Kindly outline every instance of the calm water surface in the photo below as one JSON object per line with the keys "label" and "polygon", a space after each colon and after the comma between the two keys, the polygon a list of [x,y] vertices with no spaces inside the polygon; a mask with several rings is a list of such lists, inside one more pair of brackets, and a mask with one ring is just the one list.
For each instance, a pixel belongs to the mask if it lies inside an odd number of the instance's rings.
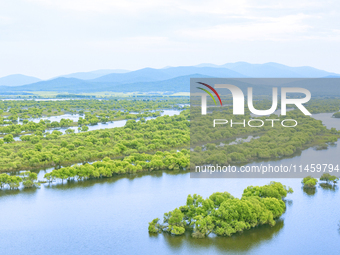
{"label": "calm water surface", "polygon": [[[315,192],[304,191],[301,186],[300,179],[275,179],[292,187],[295,192],[287,196],[287,210],[274,227],[262,226],[229,238],[212,236],[205,239],[192,239],[190,235],[177,237],[166,234],[150,235],[147,230],[148,222],[157,217],[162,218],[163,213],[185,204],[187,195],[196,193],[206,197],[217,191],[227,191],[239,198],[245,188],[250,185],[263,185],[274,179],[235,179],[219,178],[201,179],[191,178],[188,172],[157,172],[152,174],[143,174],[125,177],[54,184],[45,184],[41,188],[19,191],[0,191],[0,205],[1,209],[0,226],[0,254],[339,254],[340,246],[340,233],[337,226],[340,219],[340,202],[339,189],[335,187],[318,187]],[[300,156],[284,160],[289,163],[308,162],[308,160],[324,160],[335,163],[339,163],[340,146],[332,146],[327,150],[317,151],[311,148],[302,152]],[[271,164],[281,164],[281,161],[276,161]]]}

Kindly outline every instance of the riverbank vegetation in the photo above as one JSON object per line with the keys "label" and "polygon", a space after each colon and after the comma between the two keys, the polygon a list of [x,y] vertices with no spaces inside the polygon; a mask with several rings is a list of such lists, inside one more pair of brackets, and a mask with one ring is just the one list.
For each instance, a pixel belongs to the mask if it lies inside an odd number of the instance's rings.
{"label": "riverbank vegetation", "polygon": [[[74,180],[80,181],[89,179],[102,178],[108,178],[114,176],[126,174],[132,174],[142,172],[148,172],[160,170],[184,170],[190,166],[189,150],[182,149],[181,151],[171,150],[173,151],[159,151],[152,155],[143,153],[135,153],[122,159],[111,160],[110,158],[106,157],[101,161],[97,161],[92,164],[75,165],[70,167],[64,167],[59,169],[55,169],[50,172],[45,174],[44,177],[50,183],[55,181]],[[10,188],[11,189],[15,189],[19,188],[21,184],[25,188],[39,187],[41,181],[37,182],[37,174],[29,171],[24,171],[18,175],[0,174],[0,189]]]}
{"label": "riverbank vegetation", "polygon": [[287,195],[287,193],[293,193],[292,189],[285,186],[278,182],[272,182],[268,185],[262,186],[249,186],[244,191],[241,199],[236,198],[227,192],[219,192],[213,193],[210,197],[205,199],[201,196],[196,194],[192,195],[188,195],[186,204],[169,212],[164,214],[164,219],[162,224],[158,218],[150,222],[148,229],[150,233],[154,233],[167,232],[173,235],[182,235],[187,231],[191,231],[194,238],[202,238],[206,237],[211,233],[221,236],[229,236],[260,225],[268,224],[273,227],[277,221],[274,221],[284,213],[286,206],[283,200]]}
{"label": "riverbank vegetation", "polygon": [[37,174],[33,172],[27,171],[20,173],[20,175],[18,176],[5,174],[7,173],[0,174],[0,189],[3,189],[7,187],[10,189],[17,189],[21,186],[19,185],[22,184],[24,188],[29,188],[36,187],[40,186],[40,184],[37,180]]}
{"label": "riverbank vegetation", "polygon": [[65,167],[60,169],[56,169],[49,173],[46,173],[44,177],[50,182],[57,180],[61,180],[61,181],[74,179],[75,180],[81,180],[97,178],[105,178],[123,174],[131,174],[141,172],[147,172],[161,170],[184,170],[189,167],[190,164],[189,151],[184,149],[178,152],[174,151],[166,152],[159,151],[152,155],[143,153],[144,154],[134,153],[122,160],[112,160],[106,156],[102,161],[97,161],[92,164],[77,165],[70,167]]}

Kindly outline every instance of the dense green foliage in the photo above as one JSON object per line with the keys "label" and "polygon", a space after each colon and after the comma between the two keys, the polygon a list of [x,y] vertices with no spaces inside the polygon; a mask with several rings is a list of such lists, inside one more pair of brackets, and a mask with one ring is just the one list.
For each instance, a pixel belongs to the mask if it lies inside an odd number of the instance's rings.
{"label": "dense green foliage", "polygon": [[285,210],[285,204],[283,201],[287,194],[293,192],[291,188],[287,188],[279,182],[271,182],[269,185],[252,187],[254,186],[247,187],[244,191],[241,199],[235,198],[227,192],[222,193],[220,192],[213,193],[209,198],[203,199],[200,195],[194,194],[193,196],[188,195],[186,205],[179,207],[174,210],[164,214],[163,224],[159,224],[159,219],[157,218],[150,222],[148,230],[152,233],[157,233],[163,231],[168,232],[174,235],[181,235],[185,233],[186,229],[191,229],[193,238],[203,238],[207,236],[211,233],[221,236],[228,236],[264,224],[275,225],[275,220],[283,214]]}
{"label": "dense green foliage", "polygon": [[303,177],[302,184],[304,184],[304,188],[315,188],[315,187],[318,182],[318,180],[310,176],[308,176],[304,178]]}
{"label": "dense green foliage", "polygon": [[0,146],[0,171],[11,171],[25,169],[39,169],[43,167],[69,165],[76,163],[85,163],[89,161],[100,160],[106,157],[112,158],[126,156],[135,153],[152,153],[161,150],[169,150],[172,148],[189,148],[189,128],[188,113],[184,111],[180,115],[172,116],[164,116],[144,122],[132,120],[128,120],[125,126],[116,128],[107,129],[64,135],[59,131],[54,130],[51,134],[44,136],[40,133],[36,132],[35,134],[22,136],[20,141],[6,143]]}
{"label": "dense green foliage", "polygon": [[24,132],[25,133],[30,132],[28,133],[39,132],[44,132],[48,129],[51,128],[66,127],[70,127],[76,125],[77,125],[77,123],[73,123],[73,121],[69,119],[61,119],[60,122],[55,121],[51,122],[50,120],[40,120],[39,124],[31,121],[26,121],[25,120],[23,124],[16,124],[12,123],[8,125],[4,126],[0,126],[0,134],[6,135],[4,134],[18,135]]}
{"label": "dense green foliage", "polygon": [[[0,172],[26,169],[36,169],[53,166],[57,167],[71,165],[75,163],[85,163],[89,161],[101,160],[106,157],[114,158],[126,156],[136,153],[153,153],[157,151],[169,150],[173,148],[189,148],[189,124],[192,132],[191,148],[196,148],[190,155],[196,164],[216,163],[222,163],[226,164],[251,162],[255,159],[273,159],[293,155],[297,150],[316,145],[328,146],[327,142],[335,142],[338,138],[338,130],[329,130],[319,121],[304,115],[297,111],[290,111],[286,117],[298,120],[298,125],[294,128],[284,128],[279,124],[272,127],[267,125],[257,128],[244,127],[239,125],[232,128],[221,125],[211,131],[204,127],[210,125],[213,118],[231,118],[239,122],[241,117],[232,115],[230,110],[215,111],[207,116],[205,120],[197,123],[193,117],[188,121],[189,116],[188,111],[183,111],[180,115],[171,117],[165,116],[146,121],[142,117],[141,121],[128,120],[125,127],[91,131],[87,132],[87,126],[82,126],[78,129],[83,132],[74,134],[72,129],[67,130],[65,135],[55,130],[50,134],[44,134],[44,130],[54,123],[45,122],[24,124],[26,130],[35,130],[33,134],[20,136],[21,141],[14,142],[12,134],[5,135],[4,139],[0,139]],[[241,136],[260,134],[260,139],[254,139],[246,143],[230,145],[226,144],[219,146],[221,142],[231,140]],[[85,125],[99,119],[94,114],[86,113],[81,125]],[[63,120],[59,124],[65,127],[73,125],[69,120]],[[67,102],[79,101],[84,104],[92,102],[91,100],[72,100]],[[250,115],[245,115],[246,120],[250,119]],[[127,100],[122,102],[127,104],[131,102]],[[141,106],[145,104],[137,101]],[[270,116],[270,118],[277,118],[277,116]]]}

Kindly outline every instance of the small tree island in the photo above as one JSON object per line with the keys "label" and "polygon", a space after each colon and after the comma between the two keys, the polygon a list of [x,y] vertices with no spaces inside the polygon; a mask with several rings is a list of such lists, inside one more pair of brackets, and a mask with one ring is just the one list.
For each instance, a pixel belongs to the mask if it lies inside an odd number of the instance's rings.
{"label": "small tree island", "polygon": [[317,179],[312,177],[313,176],[308,176],[304,178],[303,177],[302,183],[304,186],[304,188],[315,188],[315,187],[318,182],[318,180]]}
{"label": "small tree island", "polygon": [[261,225],[268,224],[273,227],[276,223],[275,220],[283,214],[286,208],[284,199],[288,193],[293,193],[292,189],[285,186],[278,182],[270,182],[270,185],[260,186],[249,186],[244,191],[241,199],[236,198],[227,192],[217,192],[212,194],[209,198],[204,199],[199,195],[195,194],[192,196],[188,194],[186,205],[182,206],[164,214],[163,224],[159,224],[159,219],[157,218],[150,222],[148,230],[152,233],[168,232],[174,235],[183,235],[186,230],[193,230],[192,236],[195,238],[203,238],[207,236],[211,233],[221,236],[230,236],[235,233]]}
{"label": "small tree island", "polygon": [[336,118],[340,118],[340,112],[337,112],[333,114],[332,117]]}

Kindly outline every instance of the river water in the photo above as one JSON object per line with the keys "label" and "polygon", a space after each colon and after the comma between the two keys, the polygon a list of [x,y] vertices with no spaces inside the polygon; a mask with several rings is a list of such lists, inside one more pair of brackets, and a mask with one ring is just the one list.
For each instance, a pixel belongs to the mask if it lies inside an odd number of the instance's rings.
{"label": "river water", "polygon": [[[0,191],[1,216],[0,221],[0,254],[339,254],[340,246],[340,233],[338,229],[340,201],[339,188],[318,186],[315,192],[303,190],[299,179],[294,178],[278,179],[238,179],[216,178],[190,178],[190,174],[184,171],[176,172],[167,171],[145,174],[79,182],[67,182],[52,185],[46,184],[39,189],[29,189],[18,191]],[[206,197],[216,191],[227,191],[239,198],[245,188],[250,185],[264,185],[273,180],[278,181],[293,188],[294,193],[287,196],[287,209],[274,227],[262,226],[228,238],[211,236],[205,239],[192,239],[190,235],[177,237],[166,234],[150,235],[147,230],[148,222],[157,217],[162,218],[163,213],[185,204],[187,195],[196,193]],[[316,151],[312,148],[302,151],[300,156],[290,159],[299,161],[322,160],[336,161],[335,156],[340,154],[340,146],[331,146],[328,150]],[[327,123],[327,114],[317,116]],[[329,123],[339,128],[340,118],[337,123]],[[272,161],[273,165],[279,163]]]}

